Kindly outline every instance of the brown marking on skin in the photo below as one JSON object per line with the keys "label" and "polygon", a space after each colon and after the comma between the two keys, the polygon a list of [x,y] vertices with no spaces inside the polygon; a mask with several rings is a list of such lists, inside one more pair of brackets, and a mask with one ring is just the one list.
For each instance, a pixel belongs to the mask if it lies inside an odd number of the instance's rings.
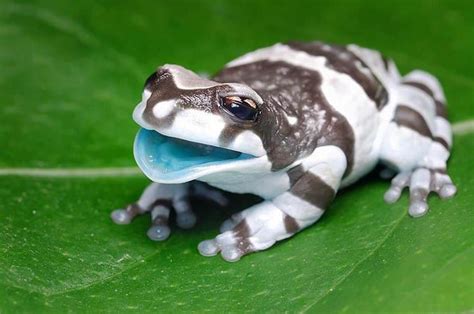
{"label": "brown marking on skin", "polygon": [[151,76],[147,82],[147,89],[151,91],[151,96],[148,98],[145,109],[143,113],[143,118],[146,122],[156,126],[157,127],[165,129],[171,127],[174,121],[177,114],[177,110],[173,109],[167,116],[161,118],[157,118],[153,113],[153,109],[159,102],[172,99],[176,95],[170,95],[169,92],[172,88],[177,89],[177,88],[172,79],[171,74],[167,73],[163,73],[160,75]]}
{"label": "brown marking on skin", "polygon": [[237,237],[241,238],[245,238],[249,237],[250,233],[250,229],[246,220],[247,219],[242,219],[233,229],[234,235]]}
{"label": "brown marking on skin", "polygon": [[128,205],[126,209],[126,211],[132,218],[147,211],[148,210],[144,209],[141,207],[136,203],[131,203],[133,204]]}
{"label": "brown marking on skin", "polygon": [[129,204],[126,208],[125,211],[127,215],[130,219],[134,219],[137,216],[146,212],[147,210],[142,208],[136,203],[131,203],[133,204]]}
{"label": "brown marking on skin", "polygon": [[404,85],[408,85],[414,87],[423,91],[431,97],[434,98],[434,94],[430,88],[426,85],[420,82],[412,81],[403,81],[402,84]]}
{"label": "brown marking on skin", "polygon": [[234,236],[235,236],[237,241],[236,245],[239,250],[244,254],[245,254],[252,251],[253,250],[252,245],[249,240],[250,232],[250,228],[247,223],[246,219],[242,219],[233,229]]}
{"label": "brown marking on skin", "polygon": [[295,182],[301,178],[304,174],[305,173],[304,169],[302,165],[298,165],[290,169],[287,173],[290,182],[290,186],[293,186]]}
{"label": "brown marking on skin", "polygon": [[288,234],[293,234],[300,230],[300,227],[297,222],[294,218],[288,215],[285,215],[284,220],[285,229]]}
{"label": "brown marking on skin", "polygon": [[[324,96],[321,87],[322,78],[318,72],[289,64],[281,61],[273,62],[265,60],[223,69],[213,79],[219,82],[234,82],[246,84],[257,92],[262,98],[264,102],[260,107],[261,113],[255,124],[249,128],[261,138],[269,160],[272,164],[272,170],[276,171],[286,167],[298,159],[307,156],[313,152],[316,147],[328,145],[338,146],[346,155],[348,164],[346,175],[351,172],[354,156],[354,133],[350,125],[343,115],[333,109]],[[297,123],[290,125],[286,116],[292,116],[297,118]],[[225,132],[232,134],[241,127],[235,124],[235,128]]]}
{"label": "brown marking on skin", "polygon": [[168,216],[162,215],[157,215],[153,221],[152,220],[152,224],[153,226],[162,225],[168,225]]}
{"label": "brown marking on skin", "polygon": [[435,102],[435,106],[436,116],[439,116],[444,118],[447,119],[446,105],[442,102],[436,99],[432,90],[426,85],[420,82],[412,81],[403,81],[402,84],[414,87],[424,92],[430,96],[433,100]]}
{"label": "brown marking on skin", "polygon": [[449,151],[450,148],[448,143],[444,138],[437,136],[433,138],[434,141],[439,143],[443,146]]}
{"label": "brown marking on skin", "polygon": [[440,101],[436,100],[435,101],[436,116],[438,116],[447,119],[447,114],[446,105]]}
{"label": "brown marking on skin", "polygon": [[167,208],[171,210],[172,209],[173,209],[172,201],[168,199],[157,199],[150,205],[149,210],[151,210],[156,207],[158,206],[162,206]]}
{"label": "brown marking on skin", "polygon": [[432,138],[432,133],[430,129],[422,115],[408,106],[401,104],[397,105],[397,106],[393,120],[397,124],[411,129],[423,136],[430,138]]}
{"label": "brown marking on skin", "polygon": [[151,91],[151,86],[153,85],[157,78],[157,71],[155,71],[147,78],[144,84],[144,89]]}
{"label": "brown marking on skin", "polygon": [[432,175],[435,174],[442,174],[446,175],[447,173],[447,172],[446,168],[433,168],[428,170],[430,171]]}
{"label": "brown marking on skin", "polygon": [[416,188],[412,190],[410,190],[410,203],[418,202],[420,201],[426,203],[427,197],[429,193],[429,190],[424,189],[420,188]]}
{"label": "brown marking on skin", "polygon": [[[173,209],[172,201],[168,199],[157,199],[150,205],[148,210],[150,211],[154,209],[159,206],[164,207],[169,210]],[[152,221],[152,225],[166,225],[168,224],[169,214],[168,215],[158,214]]]}
{"label": "brown marking on skin", "polygon": [[385,56],[381,54],[380,55],[381,59],[384,65],[384,69],[388,72],[389,70],[390,60]]}
{"label": "brown marking on skin", "polygon": [[[293,49],[296,50],[302,51],[314,56],[321,56],[326,58],[326,65],[330,68],[341,73],[347,74],[359,84],[364,90],[368,97],[374,101],[378,109],[380,110],[388,103],[388,93],[383,85],[373,73],[370,68],[365,63],[346,47],[342,46],[324,44],[320,42],[311,42],[307,43],[301,42],[290,42],[286,44]],[[357,65],[358,62],[361,67],[365,69],[367,73],[364,73]]]}
{"label": "brown marking on skin", "polygon": [[296,182],[290,190],[292,194],[312,204],[322,210],[326,210],[334,198],[336,193],[334,189],[325,182],[318,176],[310,172],[306,172],[304,176]]}

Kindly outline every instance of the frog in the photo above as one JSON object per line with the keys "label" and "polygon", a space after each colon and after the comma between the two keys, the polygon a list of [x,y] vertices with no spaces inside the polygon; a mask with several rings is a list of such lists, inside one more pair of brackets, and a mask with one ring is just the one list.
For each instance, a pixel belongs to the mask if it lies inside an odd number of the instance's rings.
{"label": "frog", "polygon": [[390,186],[383,197],[388,204],[398,201],[405,187],[409,190],[408,215],[419,218],[428,212],[428,195],[433,192],[443,199],[452,198],[458,191],[447,171],[447,163],[452,145],[451,127],[447,119],[445,95],[438,79],[426,71],[414,70],[402,76],[393,61],[378,51],[353,44],[343,45],[315,41],[309,42],[290,41],[255,50],[230,61],[213,77],[205,77],[179,65],[167,64],[157,68],[146,80],[140,103],[134,109],[133,118],[140,127],[134,143],[134,157],[140,169],[152,182],[137,201],[112,212],[110,217],[118,224],[128,224],[138,215],[150,213],[152,223],[147,232],[149,238],[156,241],[166,240],[170,234],[169,219],[172,209],[176,214],[176,225],[185,229],[193,227],[197,220],[189,199],[199,197],[215,201],[221,207],[229,203],[223,191],[242,194],[249,193],[259,196],[262,201],[225,219],[216,237],[201,241],[197,248],[202,256],[220,255],[225,261],[234,262],[253,252],[262,251],[312,225],[323,216],[340,190],[355,183],[378,167],[382,167],[381,176],[391,179]]}

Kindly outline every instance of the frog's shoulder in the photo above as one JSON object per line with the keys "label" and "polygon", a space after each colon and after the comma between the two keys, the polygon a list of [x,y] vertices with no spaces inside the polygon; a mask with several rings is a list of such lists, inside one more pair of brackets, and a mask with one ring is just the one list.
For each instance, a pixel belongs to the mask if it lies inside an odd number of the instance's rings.
{"label": "frog's shoulder", "polygon": [[339,74],[347,75],[357,84],[362,88],[367,95],[375,104],[378,109],[382,109],[388,102],[388,86],[399,82],[400,76],[394,63],[377,51],[360,47],[356,45],[349,45],[345,46],[325,43],[319,41],[305,42],[290,41],[285,43],[280,43],[267,47],[255,50],[235,59],[227,64],[223,71],[230,68],[235,68],[243,65],[256,63],[264,61],[271,62],[284,62],[293,66],[308,70],[318,71],[322,75],[327,75],[327,70],[331,70]]}

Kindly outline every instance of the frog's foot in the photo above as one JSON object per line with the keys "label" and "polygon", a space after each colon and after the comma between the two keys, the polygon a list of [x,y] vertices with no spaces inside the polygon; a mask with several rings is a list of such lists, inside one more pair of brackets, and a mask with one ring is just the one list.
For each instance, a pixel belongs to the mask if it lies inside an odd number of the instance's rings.
{"label": "frog's foot", "polygon": [[400,197],[401,193],[405,187],[409,187],[410,193],[410,199],[409,214],[413,217],[419,217],[424,215],[428,210],[427,197],[430,192],[435,192],[443,199],[449,198],[455,195],[457,190],[451,179],[444,169],[436,169],[418,168],[410,172],[406,172],[400,173],[393,178],[391,182],[391,186],[385,194],[384,198],[387,203],[395,203]]}
{"label": "frog's foot", "polygon": [[223,207],[229,202],[222,192],[211,188],[203,183],[197,182],[193,182],[193,184],[167,185],[163,185],[156,183],[150,184],[145,190],[138,201],[129,205],[125,208],[115,210],[111,213],[111,217],[114,222],[118,224],[128,224],[137,216],[147,213],[151,213],[152,226],[148,230],[147,234],[149,238],[155,241],[162,241],[168,238],[170,234],[169,221],[170,211],[174,210],[176,214],[176,224],[183,229],[188,229],[193,227],[196,223],[197,219],[191,208],[190,199],[194,197],[211,200]]}
{"label": "frog's foot", "polygon": [[196,223],[197,219],[195,214],[194,213],[191,208],[191,206],[187,198],[185,199],[178,199],[173,201],[172,206],[175,210],[177,216],[176,217],[176,223],[180,228],[185,229],[189,229],[193,227]]}
{"label": "frog's foot", "polygon": [[263,250],[272,246],[275,242],[288,237],[293,234],[287,229],[288,219],[294,220],[270,202],[267,201],[256,205],[230,218],[221,228],[223,232],[213,239],[203,241],[198,245],[198,249],[201,254],[205,256],[212,256],[216,255],[220,252],[222,257],[227,261],[238,261],[242,256],[252,252]]}
{"label": "frog's foot", "polygon": [[151,215],[152,225],[147,231],[147,235],[151,240],[156,241],[163,241],[167,239],[171,233],[170,229],[168,225],[169,217],[171,206],[170,202],[162,201],[159,202],[155,202],[151,211]]}
{"label": "frog's foot", "polygon": [[192,210],[189,202],[187,198],[179,198],[174,200],[160,199],[156,200],[151,206],[151,215],[152,225],[147,232],[148,237],[152,240],[157,241],[164,241],[170,236],[169,219],[170,211],[174,209],[176,216],[176,224],[183,229],[190,229],[195,225],[197,220],[196,216]]}
{"label": "frog's foot", "polygon": [[110,216],[113,221],[117,224],[129,224],[135,217],[144,213],[148,211],[148,210],[143,208],[139,205],[137,203],[133,203],[128,205],[125,209],[117,209],[112,212]]}
{"label": "frog's foot", "polygon": [[184,229],[188,229],[194,226],[197,220],[195,215],[191,209],[188,201],[183,199],[178,199],[174,201],[169,199],[158,199],[145,208],[136,203],[130,204],[124,209],[119,209],[115,210],[111,213],[111,217],[114,222],[118,224],[129,224],[137,216],[150,212],[152,224],[150,228],[148,229],[147,234],[150,239],[156,241],[162,241],[167,239],[170,235],[169,220],[170,211],[174,209],[176,213],[176,222],[179,227]]}
{"label": "frog's foot", "polygon": [[227,219],[221,224],[220,229],[219,229],[221,233],[223,233],[232,229],[245,218],[244,215],[245,217],[244,211],[237,213],[232,215],[231,217]]}

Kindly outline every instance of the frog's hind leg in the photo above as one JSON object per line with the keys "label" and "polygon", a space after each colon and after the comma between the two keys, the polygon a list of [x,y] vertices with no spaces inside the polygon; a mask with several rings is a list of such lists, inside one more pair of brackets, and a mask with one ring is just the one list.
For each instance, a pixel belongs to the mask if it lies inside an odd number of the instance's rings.
{"label": "frog's hind leg", "polygon": [[410,215],[416,217],[424,215],[428,211],[427,199],[429,192],[435,192],[442,198],[447,198],[453,196],[457,190],[447,172],[447,167],[446,163],[449,157],[452,141],[452,137],[450,125],[446,118],[445,103],[444,95],[438,80],[428,73],[417,70],[403,77],[397,89],[397,104],[393,118],[387,130],[381,152],[381,161],[399,173],[392,180],[391,186],[384,196],[385,200],[390,203],[397,201],[405,187],[409,187],[410,193],[410,204],[409,211]]}

